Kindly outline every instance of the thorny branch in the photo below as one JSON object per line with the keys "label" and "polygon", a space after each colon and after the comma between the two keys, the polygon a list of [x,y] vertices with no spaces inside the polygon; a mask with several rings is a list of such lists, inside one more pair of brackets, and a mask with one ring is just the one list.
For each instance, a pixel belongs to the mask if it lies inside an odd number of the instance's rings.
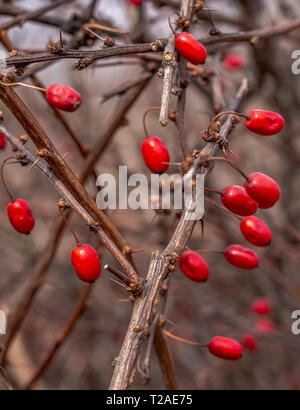
{"label": "thorny branch", "polygon": [[[34,269],[33,279],[31,284],[22,297],[16,312],[13,317],[10,327],[9,332],[2,350],[0,358],[0,366],[4,365],[11,344],[23,323],[36,295],[41,288],[45,281],[46,273],[54,257],[65,226],[64,220],[60,220],[54,227],[53,231],[50,236],[49,240]],[[96,164],[102,156],[116,131],[121,125],[123,120],[133,104],[137,99],[148,83],[149,79],[134,87],[125,94],[120,100],[111,119],[108,120],[107,124],[95,145],[91,150],[91,153],[87,159],[80,176],[79,179],[82,184],[86,182]],[[66,210],[65,218],[70,217],[70,212]],[[131,251],[128,245],[125,249]],[[128,255],[131,261],[130,252]]]}
{"label": "thorny branch", "polygon": [[86,211],[64,184],[62,181],[57,178],[52,169],[51,169],[41,162],[37,162],[38,158],[33,156],[23,145],[21,141],[9,134],[7,130],[3,127],[0,127],[0,129],[15,148],[26,156],[24,158],[31,164],[35,164],[35,167],[39,169],[44,175],[45,174],[73,210],[81,216],[90,230],[93,231],[102,242],[105,247],[113,254],[125,271],[131,278],[133,282],[133,292],[139,292],[141,289],[142,281],[137,275],[133,268],[117,247],[96,222],[92,216]]}
{"label": "thorny branch", "polygon": [[[163,281],[171,276],[174,269],[174,264],[185,248],[194,229],[195,221],[188,220],[187,216],[190,210],[186,209],[183,213],[175,231],[168,245],[162,253],[153,252],[143,292],[136,300],[134,306],[133,311],[127,332],[122,348],[118,357],[115,362],[114,372],[110,386],[110,390],[122,390],[127,389],[133,380],[137,360],[140,354],[141,348],[149,332],[156,310],[160,297],[160,292]],[[190,172],[194,175],[198,172],[201,154],[213,155],[218,147],[218,143],[208,143],[201,152],[198,159],[196,159]],[[247,91],[247,80],[244,80],[229,110],[236,110],[241,102]],[[220,132],[220,140],[227,137],[232,127],[231,115],[227,119]],[[209,170],[204,171],[206,175]]]}

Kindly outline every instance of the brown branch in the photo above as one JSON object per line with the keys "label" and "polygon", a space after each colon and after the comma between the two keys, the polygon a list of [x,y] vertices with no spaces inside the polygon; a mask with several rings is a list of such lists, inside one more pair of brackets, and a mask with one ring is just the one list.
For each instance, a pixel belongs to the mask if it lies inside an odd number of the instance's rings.
{"label": "brown branch", "polygon": [[30,55],[22,57],[19,56],[9,57],[6,59],[6,63],[7,67],[11,67],[17,65],[26,65],[39,62],[53,61],[57,61],[61,59],[75,59],[90,58],[93,62],[99,59],[106,58],[116,56],[127,55],[139,53],[144,53],[153,51],[152,48],[152,43],[148,44],[127,45],[125,46],[115,47],[99,50],[91,51],[87,51],[71,50],[61,51],[60,54],[42,53]]}
{"label": "brown branch", "polygon": [[[37,293],[41,288],[44,283],[46,273],[55,255],[57,247],[65,227],[64,221],[60,220],[56,225],[44,250],[34,270],[33,280],[28,289],[23,296],[11,323],[9,332],[4,345],[0,358],[0,367],[5,365],[7,355],[11,344],[23,323]],[[87,160],[79,179],[82,184],[85,184],[96,163],[104,152],[116,131],[121,125],[123,120],[133,104],[142,92],[149,81],[148,80],[130,90],[122,97],[106,127],[103,132],[99,137],[95,145],[91,151],[92,153]],[[68,210],[64,215],[67,219],[71,214]],[[131,255],[128,255],[129,260],[132,261]]]}
{"label": "brown branch", "polygon": [[148,72],[145,72],[139,77],[132,80],[127,81],[124,83],[118,86],[114,89],[113,90],[102,95],[100,99],[100,104],[104,103],[110,99],[116,96],[124,94],[127,91],[135,86],[145,82],[145,80],[152,78],[153,74]]}
{"label": "brown branch", "polygon": [[250,31],[225,34],[213,37],[207,39],[198,40],[204,45],[208,46],[218,44],[237,42],[250,41],[254,43],[261,39],[273,37],[285,34],[296,29],[300,28],[300,20],[298,19],[290,22],[277,27],[269,28],[265,29],[261,29]]}
{"label": "brown branch", "polygon": [[[33,279],[29,287],[25,292],[12,319],[7,337],[0,356],[0,367],[4,367],[6,363],[6,358],[12,342],[19,330],[30,308],[37,293],[44,283],[46,271],[47,271],[55,254],[64,229],[65,224],[63,220],[59,220],[54,229],[47,244],[47,245],[34,270]],[[65,214],[66,218],[67,214]]]}
{"label": "brown branch", "polygon": [[177,67],[177,54],[175,50],[175,39],[174,35],[171,35],[168,40],[168,42],[165,48],[164,53],[162,66],[163,74],[163,84],[161,104],[160,119],[160,124],[165,127],[168,123],[169,115],[169,107],[171,96],[171,92],[174,73]]}
{"label": "brown branch", "polygon": [[87,301],[92,289],[92,285],[88,284],[85,285],[76,305],[72,313],[71,314],[70,318],[62,332],[58,335],[55,342],[39,367],[25,388],[27,390],[33,389],[36,384],[50,366],[55,356],[58,351],[68,338],[72,332],[75,326],[85,310]]}
{"label": "brown branch", "polygon": [[[8,68],[16,65],[26,65],[39,62],[51,61],[55,61],[66,58],[75,59],[89,58],[93,61],[104,58],[115,56],[127,55],[139,53],[145,53],[153,51],[153,43],[145,43],[147,44],[128,45],[119,47],[115,47],[102,50],[90,51],[85,51],[69,50],[63,51],[59,54],[41,53],[22,57],[18,56],[10,57],[6,59],[6,64]],[[207,46],[226,43],[246,41],[252,40],[254,42],[258,40],[285,34],[300,27],[300,20],[295,20],[275,28],[262,29],[239,33],[227,34],[198,40]]]}
{"label": "brown branch", "polygon": [[52,169],[48,168],[43,162],[37,162],[37,158],[32,155],[23,145],[18,139],[10,135],[4,127],[0,127],[1,130],[9,141],[16,149],[24,154],[26,160],[37,168],[45,175],[46,175],[73,210],[82,217],[89,229],[94,232],[104,245],[112,254],[132,280],[134,284],[136,284],[137,289],[142,286],[142,280],[137,274],[132,266],[118,248],[97,223],[89,213],[73,195],[70,190],[66,187],[62,181],[57,178]]}
{"label": "brown branch", "polygon": [[156,354],[158,358],[162,372],[163,377],[165,384],[167,390],[178,390],[179,388],[173,361],[171,353],[170,353],[166,339],[162,331],[162,323],[158,323],[155,329],[155,336],[154,343]]}
{"label": "brown branch", "polygon": [[16,18],[0,26],[0,31],[5,30],[7,30],[17,25],[23,24],[25,21],[34,19],[38,17],[39,17],[47,12],[67,3],[71,3],[75,0],[57,0],[44,7],[34,11],[27,12],[23,14],[17,15]]}
{"label": "brown branch", "polygon": [[[181,91],[178,97],[177,108],[176,122],[180,144],[183,156],[185,161],[186,161],[189,155],[189,151],[186,137],[185,124],[185,114],[186,98],[187,78],[186,80],[187,72],[187,61],[180,55],[178,75],[180,90]],[[182,0],[181,11],[181,15],[185,17],[187,22],[190,23],[193,14],[194,0]]]}
{"label": "brown branch", "polygon": [[69,191],[72,196],[76,200],[89,216],[89,223],[92,224],[98,223],[103,230],[103,233],[107,234],[118,246],[113,246],[114,252],[119,249],[116,255],[123,268],[126,268],[127,273],[134,281],[138,282],[139,278],[134,270],[119,251],[123,251],[127,248],[125,242],[116,228],[109,220],[92,199],[79,181],[65,162],[35,118],[26,106],[11,87],[0,86],[0,99],[4,102],[14,115],[36,146],[39,151],[40,156],[44,158],[51,170],[53,170],[57,178]]}

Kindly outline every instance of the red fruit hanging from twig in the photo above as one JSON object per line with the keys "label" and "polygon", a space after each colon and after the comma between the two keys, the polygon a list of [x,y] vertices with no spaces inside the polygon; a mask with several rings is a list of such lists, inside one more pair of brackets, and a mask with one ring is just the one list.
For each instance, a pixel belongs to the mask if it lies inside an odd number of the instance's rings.
{"label": "red fruit hanging from twig", "polygon": [[221,358],[225,360],[229,360],[233,361],[241,359],[243,351],[243,348],[240,343],[232,339],[224,337],[214,337],[211,341],[209,345],[209,351],[215,356]]}
{"label": "red fruit hanging from twig", "polygon": [[260,319],[255,323],[255,327],[258,332],[268,334],[272,334],[276,332],[276,326],[274,322],[268,319]]}
{"label": "red fruit hanging from twig", "polygon": [[26,201],[22,199],[17,199],[9,203],[7,207],[7,212],[9,220],[14,229],[18,232],[22,234],[29,234],[33,229],[35,225],[35,220],[33,216],[32,212]]}
{"label": "red fruit hanging from twig", "polygon": [[209,275],[209,270],[208,266],[206,262],[200,255],[195,252],[189,251],[183,253],[179,259],[179,266],[181,270],[187,277],[193,281],[198,282],[207,282]]}
{"label": "red fruit hanging from twig", "polygon": [[250,249],[240,245],[231,245],[226,249],[225,254],[226,260],[232,265],[242,269],[248,270],[252,270],[257,268],[259,263],[259,258],[255,252],[254,252]]}
{"label": "red fruit hanging from twig", "polygon": [[262,173],[256,172],[249,175],[244,185],[247,192],[249,196],[255,200],[258,204],[259,208],[266,209],[270,208],[276,204],[280,198],[281,191],[279,186],[275,180],[268,176]]}
{"label": "red fruit hanging from twig", "polygon": [[272,238],[272,234],[270,230],[266,224],[260,219],[254,216],[250,216],[245,218],[241,221],[240,228],[242,233],[247,240],[252,244],[259,247],[264,247],[268,246],[271,242]]}
{"label": "red fruit hanging from twig", "polygon": [[275,112],[261,110],[253,110],[248,113],[245,122],[247,128],[254,133],[261,135],[266,136],[274,135],[281,132],[285,125],[285,121],[283,117],[279,114]]}
{"label": "red fruit hanging from twig", "polygon": [[53,84],[47,89],[46,93],[46,97],[49,103],[56,108],[68,112],[73,112],[78,109],[82,102],[82,98],[80,94],[72,88],[64,85],[58,84]]}
{"label": "red fruit hanging from twig", "polygon": [[168,150],[163,141],[159,137],[150,137],[143,141],[141,149],[144,160],[147,166],[153,173],[158,174],[163,173],[167,171],[169,167],[169,163],[170,159]]}
{"label": "red fruit hanging from twig", "polygon": [[246,63],[244,59],[240,56],[236,54],[228,54],[224,60],[224,66],[229,70],[235,70],[243,68],[246,66]]}
{"label": "red fruit hanging from twig", "polygon": [[207,58],[207,52],[205,47],[199,42],[188,32],[183,32],[179,34],[175,31],[171,23],[171,20],[169,16],[169,24],[172,31],[175,37],[175,47],[178,52],[188,61],[192,64],[197,65],[201,64],[205,62]]}
{"label": "red fruit hanging from twig", "polygon": [[269,315],[272,311],[272,307],[271,303],[268,299],[262,298],[254,300],[252,307],[253,312],[259,315]]}
{"label": "red fruit hanging from twig", "polygon": [[221,194],[221,200],[224,206],[233,213],[240,216],[249,216],[255,214],[258,208],[257,202],[252,199],[248,194],[244,188],[240,186],[229,186],[224,189]]}
{"label": "red fruit hanging from twig", "polygon": [[80,280],[91,283],[97,280],[101,273],[101,263],[98,254],[95,249],[91,246],[87,244],[83,244],[73,249],[71,256],[71,261],[75,269],[76,273]]}
{"label": "red fruit hanging from twig", "polygon": [[185,32],[180,34],[176,34],[175,47],[178,52],[188,61],[192,64],[197,65],[201,64],[205,62],[207,58],[207,52],[205,47],[200,43],[189,33]]}
{"label": "red fruit hanging from twig", "polygon": [[141,151],[146,165],[153,173],[158,174],[164,173],[168,170],[169,166],[170,158],[168,150],[163,140],[156,136],[150,136],[146,124],[146,119],[148,114],[152,111],[156,110],[160,110],[160,107],[151,107],[144,112],[143,119],[143,123],[145,134],[147,138],[143,142],[141,147]]}
{"label": "red fruit hanging from twig", "polygon": [[258,349],[258,345],[257,340],[255,336],[251,334],[246,334],[243,336],[243,340],[242,343],[245,348],[251,351],[255,351]]}

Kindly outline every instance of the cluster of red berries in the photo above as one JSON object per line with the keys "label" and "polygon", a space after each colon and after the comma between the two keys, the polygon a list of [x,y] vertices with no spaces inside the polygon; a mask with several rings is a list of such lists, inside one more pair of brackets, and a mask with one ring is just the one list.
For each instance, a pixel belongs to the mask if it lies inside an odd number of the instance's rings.
{"label": "cluster of red berries", "polygon": [[[247,216],[252,215],[256,212],[258,208],[267,209],[275,205],[280,197],[280,189],[277,183],[271,178],[264,174],[256,172],[249,175],[245,181],[244,188],[239,186],[229,186],[223,190],[221,197],[224,206],[234,213],[240,216]],[[266,136],[275,135],[283,130],[285,123],[283,117],[278,113],[257,109],[249,112],[245,117],[245,123],[247,128],[252,132],[257,134]],[[142,154],[147,167],[154,173],[158,174],[166,172],[169,166],[170,157],[168,149],[162,139],[156,136],[152,136],[145,139],[142,144]]]}
{"label": "cluster of red berries", "polygon": [[[88,244],[80,245],[78,244],[76,248],[72,250],[71,261],[78,277],[81,281],[92,283],[98,279],[101,273],[101,263],[98,254],[94,248]],[[14,199],[10,193],[5,182],[3,171],[6,161],[4,161],[1,171],[1,176],[3,185],[11,199],[7,207],[7,212],[8,218],[13,228],[18,232],[22,234],[29,235],[35,227],[35,220],[32,211],[27,202],[23,199]],[[76,239],[77,241],[76,235],[74,235]]]}
{"label": "cluster of red berries", "polygon": [[[272,305],[270,301],[265,298],[255,299],[252,305],[252,311],[260,317],[255,322],[255,327],[256,331],[260,333],[271,334],[276,331],[276,327],[273,321],[269,319],[261,316],[269,316],[272,312]],[[257,337],[250,333],[244,335],[242,343],[247,350],[256,351],[258,348],[258,344]]]}
{"label": "cluster of red berries", "polygon": [[[77,274],[78,278],[84,282],[95,282],[99,277],[101,273],[101,263],[98,254],[94,248],[87,244],[79,245],[72,251],[71,257],[71,261]],[[17,232],[28,235],[33,229],[35,225],[35,220],[32,212],[26,201],[22,199],[18,199],[16,200],[12,200],[8,205],[7,212],[10,223]]]}

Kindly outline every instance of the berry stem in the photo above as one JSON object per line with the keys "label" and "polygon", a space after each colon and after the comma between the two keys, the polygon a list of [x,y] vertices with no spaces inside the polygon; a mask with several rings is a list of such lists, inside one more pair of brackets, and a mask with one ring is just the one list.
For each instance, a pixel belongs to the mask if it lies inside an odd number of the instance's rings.
{"label": "berry stem", "polygon": [[207,249],[200,249],[193,252],[202,253],[209,253],[220,254],[224,254],[224,251],[220,251]]}
{"label": "berry stem", "polygon": [[181,342],[191,345],[202,347],[209,347],[206,345],[204,345],[198,342],[191,341],[187,339],[177,336],[165,329],[164,328],[163,333],[168,337]]}
{"label": "berry stem", "polygon": [[229,165],[243,176],[247,182],[251,182],[250,181],[247,175],[242,171],[240,167],[239,167],[234,163],[230,160],[227,154],[226,148],[223,145],[223,148],[222,148],[225,158]]}
{"label": "berry stem", "polygon": [[225,161],[234,169],[238,172],[244,177],[246,181],[249,181],[249,179],[247,175],[235,164],[229,159],[226,151],[225,147],[222,148],[225,158],[221,157],[211,157],[210,160],[214,160]]}
{"label": "berry stem", "polygon": [[216,193],[217,194],[222,195],[222,192],[220,191],[218,191],[205,187],[204,186],[204,190],[208,192]]}
{"label": "berry stem", "polygon": [[147,109],[144,114],[143,119],[143,124],[146,137],[149,138],[150,135],[149,135],[146,123],[147,114],[152,111],[156,110],[160,110],[162,108],[160,107],[152,107],[148,109]]}
{"label": "berry stem", "polygon": [[47,89],[40,87],[38,87],[26,84],[21,82],[9,83],[5,83],[1,81],[0,80],[0,84],[4,86],[10,87],[15,86],[21,86],[44,92],[45,94],[47,91]]}
{"label": "berry stem", "polygon": [[60,214],[64,220],[65,223],[68,228],[72,234],[76,243],[77,247],[80,247],[81,245],[81,244],[77,235],[72,228],[64,214],[62,209],[61,208],[60,206],[59,209]]}
{"label": "berry stem", "polygon": [[176,31],[175,31],[173,26],[171,22],[171,16],[175,13],[172,13],[172,14],[168,16],[168,20],[170,28],[175,37],[177,36],[177,35]]}
{"label": "berry stem", "polygon": [[1,168],[1,179],[3,186],[7,193],[12,203],[14,200],[14,198],[10,192],[7,185],[5,181],[4,172],[5,165],[6,165],[9,160],[14,159],[16,158],[14,157],[10,157],[3,161]]}

